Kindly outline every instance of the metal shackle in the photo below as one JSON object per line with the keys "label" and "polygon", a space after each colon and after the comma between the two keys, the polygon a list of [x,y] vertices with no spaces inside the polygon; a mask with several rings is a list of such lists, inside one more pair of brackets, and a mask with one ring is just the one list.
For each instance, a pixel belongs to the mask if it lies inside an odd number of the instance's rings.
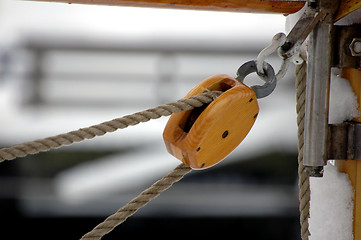
{"label": "metal shackle", "polygon": [[240,66],[237,72],[237,76],[236,79],[243,83],[245,78],[245,77],[254,72],[256,72],[259,77],[266,82],[264,83],[266,84],[251,86],[251,87],[254,91],[256,94],[257,99],[259,99],[265,97],[269,95],[273,92],[275,88],[277,83],[276,76],[274,70],[270,64],[266,62],[263,63],[264,74],[259,73],[257,70],[257,63],[256,59],[251,61],[247,62]]}

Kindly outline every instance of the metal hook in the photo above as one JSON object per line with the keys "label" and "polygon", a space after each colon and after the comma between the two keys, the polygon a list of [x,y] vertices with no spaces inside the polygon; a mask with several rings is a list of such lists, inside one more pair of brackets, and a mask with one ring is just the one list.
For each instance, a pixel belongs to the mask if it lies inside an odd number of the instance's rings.
{"label": "metal hook", "polygon": [[256,72],[259,77],[266,82],[263,86],[257,85],[250,87],[255,91],[257,99],[259,99],[265,97],[269,95],[273,92],[275,88],[277,83],[275,74],[274,70],[270,64],[266,62],[264,62],[263,66],[264,74],[259,73],[257,70],[257,63],[256,59],[251,61],[247,62],[241,66],[240,67],[237,72],[237,77],[235,78],[241,82],[243,82],[246,76],[254,72]]}

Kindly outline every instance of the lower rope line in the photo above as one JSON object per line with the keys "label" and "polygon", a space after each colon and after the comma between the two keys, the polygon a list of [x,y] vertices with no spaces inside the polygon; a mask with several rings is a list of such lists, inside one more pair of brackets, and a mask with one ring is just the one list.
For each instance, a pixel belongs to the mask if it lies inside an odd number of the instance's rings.
{"label": "lower rope line", "polygon": [[178,165],[174,170],[170,172],[161,179],[156,182],[149,188],[144,191],[136,197],[123,207],[118,210],[118,211],[111,215],[98,225],[91,231],[84,235],[80,240],[96,240],[101,239],[105,235],[113,230],[117,226],[125,221],[128,217],[132,216],[135,212],[144,206],[153,199],[159,196],[159,194],[163,192],[169,188],[175,183],[182,179],[184,175],[191,171],[190,167],[182,163],[183,164]]}
{"label": "lower rope line", "polygon": [[305,100],[306,78],[306,64],[304,60],[304,63],[296,66],[296,93],[297,103],[296,108],[297,114],[298,136],[298,157],[299,193],[299,198],[300,202],[299,207],[300,214],[301,236],[302,240],[308,240],[310,236],[308,218],[309,220],[310,196],[310,189],[309,176],[305,171],[305,167],[303,164],[303,157],[304,135],[304,128],[305,106]]}
{"label": "lower rope line", "polygon": [[31,154],[35,154],[57,148],[77,142],[80,142],[86,139],[91,139],[97,136],[101,136],[107,133],[116,131],[116,130],[121,129],[154,119],[160,118],[162,116],[168,116],[174,113],[188,110],[210,103],[222,93],[221,91],[208,91],[186,99],[182,99],[175,102],[166,104],[150,109],[130,115],[119,118],[86,128],[82,128],[78,130],[43,139],[38,140],[0,149],[0,162],[7,160],[11,160],[20,157],[24,157]]}

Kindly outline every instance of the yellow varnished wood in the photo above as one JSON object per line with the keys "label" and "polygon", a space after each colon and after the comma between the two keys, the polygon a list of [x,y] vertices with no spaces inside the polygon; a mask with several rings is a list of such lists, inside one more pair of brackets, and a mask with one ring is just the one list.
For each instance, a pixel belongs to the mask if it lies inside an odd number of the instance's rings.
{"label": "yellow varnished wood", "polygon": [[[304,0],[230,0],[33,0],[35,1],[60,2],[82,4],[94,4],[98,5],[121,6],[147,7],[158,8],[186,9],[203,10],[209,10],[235,12],[260,13],[275,13],[290,14],[299,11],[304,5],[306,1]],[[340,6],[335,18],[338,20],[361,7],[361,0],[341,0]]]}
{"label": "yellow varnished wood", "polygon": [[[335,19],[338,20],[342,18],[356,10],[360,8],[361,8],[361,1],[359,0],[341,0],[339,8],[337,13]],[[361,16],[360,17],[361,19]]]}
{"label": "yellow varnished wood", "polygon": [[163,8],[184,9],[209,10],[239,12],[273,13],[281,13],[288,14],[296,12],[304,6],[305,1],[303,0],[263,0],[37,0],[39,1],[62,2],[70,3],[93,4],[103,5],[124,6],[146,7]]}
{"label": "yellow varnished wood", "polygon": [[[348,174],[351,183],[355,192],[354,195],[353,223],[353,230],[354,240],[361,240],[361,161],[353,160],[340,160],[336,161],[336,165],[340,171]],[[342,77],[348,79],[353,89],[358,101],[359,106],[361,106],[361,71],[356,69],[350,68],[346,68],[342,70]],[[355,121],[361,122],[361,114],[358,118],[352,119]]]}
{"label": "yellow varnished wood", "polygon": [[164,139],[168,152],[194,169],[203,169],[212,166],[225,158],[229,153],[233,151],[246,136],[255,122],[259,111],[256,97],[253,90],[229,75],[221,74],[207,78],[199,84],[185,96],[188,97],[198,94],[207,90],[221,90],[225,92],[205,108],[195,121],[189,131],[185,131],[185,127],[192,115],[192,110],[174,114],[170,117],[163,134]]}

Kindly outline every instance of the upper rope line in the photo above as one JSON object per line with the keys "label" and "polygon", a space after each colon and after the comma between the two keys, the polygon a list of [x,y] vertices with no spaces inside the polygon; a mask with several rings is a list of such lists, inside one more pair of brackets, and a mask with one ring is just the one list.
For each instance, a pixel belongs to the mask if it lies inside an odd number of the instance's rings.
{"label": "upper rope line", "polygon": [[126,128],[129,126],[133,126],[142,122],[146,122],[152,119],[157,119],[163,116],[168,116],[174,113],[190,110],[196,107],[200,107],[204,104],[207,104],[211,102],[220,95],[222,94],[222,91],[207,91],[205,92],[186,99],[181,99],[175,102],[165,104],[143,111],[139,112],[99,124],[62,134],[17,145],[0,149],[0,163],[6,160],[12,160],[19,157],[23,157],[58,148],[88,139],[91,139],[97,136],[101,136],[107,133]]}

